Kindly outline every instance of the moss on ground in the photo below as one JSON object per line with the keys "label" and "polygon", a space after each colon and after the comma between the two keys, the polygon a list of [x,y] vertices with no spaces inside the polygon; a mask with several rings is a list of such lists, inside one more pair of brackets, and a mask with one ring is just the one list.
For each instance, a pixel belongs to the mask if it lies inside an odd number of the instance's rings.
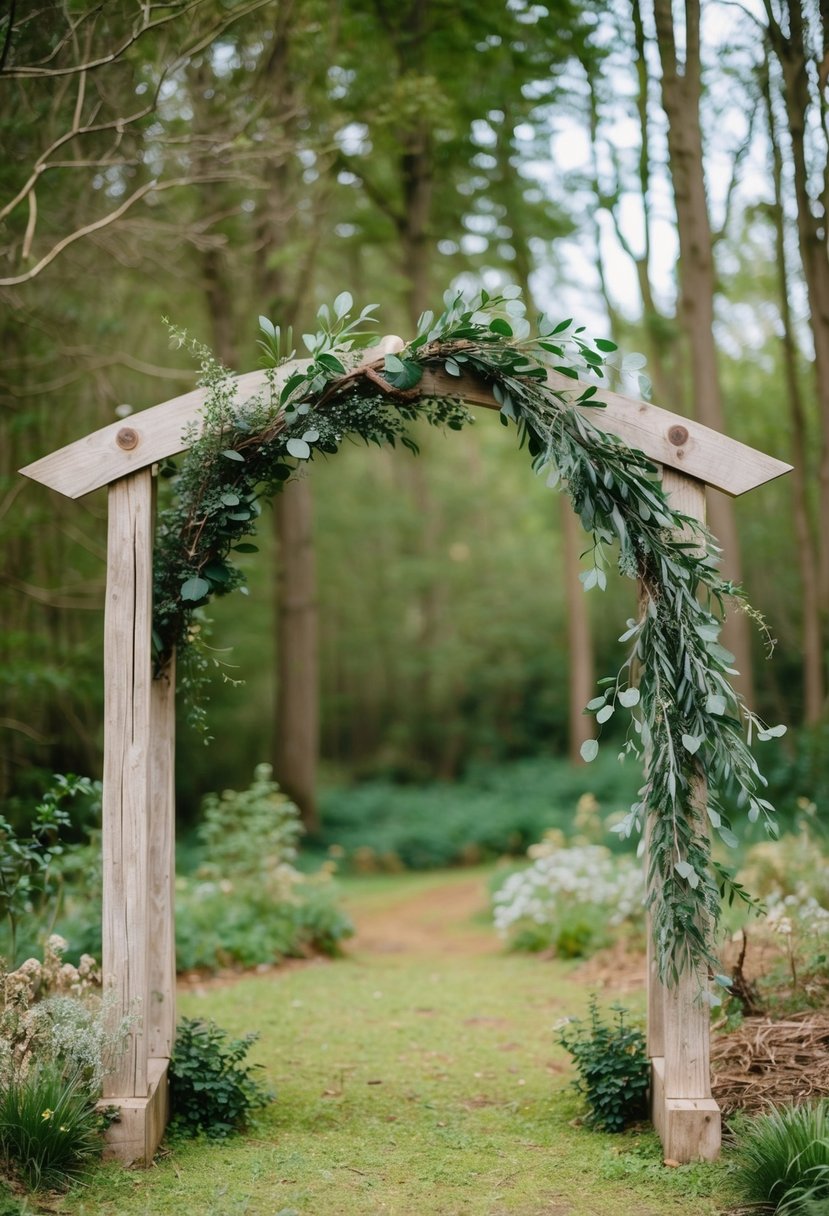
{"label": "moss on ground", "polygon": [[663,1167],[658,1141],[648,1130],[617,1136],[595,1134],[576,1124],[580,1104],[568,1086],[572,1076],[567,1056],[554,1042],[554,1025],[565,1016],[583,1014],[589,994],[572,976],[573,966],[500,953],[473,913],[485,880],[465,873],[397,880],[372,889],[365,879],[356,884],[352,908],[362,932],[350,956],[183,993],[181,1014],[210,1016],[235,1034],[255,1028],[262,1035],[252,1054],[264,1067],[278,1098],[247,1135],[224,1143],[178,1142],[168,1147],[149,1171],[126,1171],[108,1165],[68,1196],[61,1210],[74,1216],[186,1213],[190,1216],[615,1216],[713,1216],[726,1174],[723,1166]]}

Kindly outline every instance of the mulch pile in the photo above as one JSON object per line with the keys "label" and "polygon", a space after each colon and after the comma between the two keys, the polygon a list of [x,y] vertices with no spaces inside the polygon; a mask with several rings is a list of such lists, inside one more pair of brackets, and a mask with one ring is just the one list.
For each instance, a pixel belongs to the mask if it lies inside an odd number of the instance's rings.
{"label": "mulch pile", "polygon": [[787,1020],[773,1021],[765,1017],[747,1017],[736,1031],[711,1037],[711,1054],[713,1095],[726,1115],[740,1109],[753,1114],[772,1105],[801,1102],[829,1094],[829,1013],[805,1011],[788,1016]]}

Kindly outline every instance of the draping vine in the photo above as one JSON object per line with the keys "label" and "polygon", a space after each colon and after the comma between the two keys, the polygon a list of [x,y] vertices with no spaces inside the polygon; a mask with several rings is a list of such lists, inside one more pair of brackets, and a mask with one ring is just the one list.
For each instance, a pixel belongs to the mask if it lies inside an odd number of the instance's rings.
{"label": "draping vine", "polygon": [[[621,640],[629,649],[618,674],[599,683],[603,691],[586,706],[600,726],[616,714],[628,716],[623,752],[647,758],[645,782],[619,830],[625,836],[649,830],[648,901],[660,975],[669,984],[688,969],[704,977],[716,964],[712,943],[723,896],[750,898],[711,854],[710,831],[733,848],[732,807],[776,835],[774,813],[750,744],[785,731],[762,723],[731,687],[732,657],[718,641],[727,600],[743,601],[743,591],[720,577],[717,545],[701,523],[671,508],[649,458],[602,430],[599,387],[578,385],[568,393],[547,384],[548,367],[576,380],[591,372],[600,377],[616,346],[605,340],[590,341],[570,320],[554,325],[543,317],[532,334],[517,287],[494,296],[482,293],[472,301],[448,292],[442,315],[424,314],[412,343],[369,364],[352,348],[372,319],[373,305],[352,319],[349,293],[319,311],[317,333],[303,336],[310,358],[304,366],[291,363],[290,334],[260,317],[266,372],[261,392],[240,401],[234,380],[204,347],[195,346],[201,361],[201,381],[207,391],[202,426],[187,437],[191,447],[179,467],[166,469],[174,478],[174,501],[160,516],[155,575],[154,639],[159,670],[176,646],[192,683],[198,683],[209,661],[200,643],[199,609],[212,597],[245,587],[233,553],[251,551],[260,503],[320,454],[333,455],[347,438],[418,449],[406,426],[417,418],[457,431],[472,419],[460,397],[421,396],[419,386],[426,369],[441,369],[454,378],[471,371],[491,388],[505,426],[514,425],[537,473],[568,494],[589,539],[590,564],[581,576],[586,590],[605,587],[610,566],[641,583],[640,615],[628,621]],[[582,748],[585,760],[594,758],[599,744],[592,739]]]}

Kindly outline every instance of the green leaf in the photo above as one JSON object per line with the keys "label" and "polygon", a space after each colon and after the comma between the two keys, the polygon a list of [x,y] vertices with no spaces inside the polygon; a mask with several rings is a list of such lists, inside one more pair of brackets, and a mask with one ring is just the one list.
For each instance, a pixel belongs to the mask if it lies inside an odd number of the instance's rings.
{"label": "green leaf", "polygon": [[695,736],[685,733],[682,736],[682,742],[685,749],[691,754],[696,754],[704,740],[704,735]]}
{"label": "green leaf", "polygon": [[686,880],[692,889],[696,889],[699,883],[699,877],[693,866],[686,860],[680,860],[674,864],[675,871],[684,879]]}
{"label": "green leaf", "polygon": [[616,343],[607,339],[596,339],[594,344],[598,350],[609,353],[618,350],[618,347]]}
{"label": "green leaf", "polygon": [[239,462],[244,462],[244,456],[240,453],[232,449],[226,449],[221,452],[221,455],[227,459]]}
{"label": "green leaf", "polygon": [[219,586],[224,586],[229,582],[232,576],[232,570],[222,562],[210,562],[204,567],[202,572],[203,576],[209,580],[211,584],[215,584]]}
{"label": "green leaf", "polygon": [[707,699],[705,705],[706,712],[714,715],[721,716],[725,713],[726,707],[726,700],[722,695],[716,694],[710,694]]}
{"label": "green leaf", "polygon": [[260,330],[266,334],[271,338],[275,338],[275,328],[272,322],[267,317],[260,315],[258,319]]}
{"label": "green leaf", "polygon": [[340,375],[345,374],[345,367],[337,357],[329,352],[322,352],[316,356],[316,362],[328,370]]}
{"label": "green leaf", "polygon": [[461,369],[457,361],[450,357],[445,360],[444,366],[447,372],[451,375],[457,377],[461,376]]}
{"label": "green leaf", "polygon": [[595,698],[588,702],[586,708],[591,711],[594,711],[600,708],[605,704],[606,699],[603,695]]}
{"label": "green leaf", "polygon": [[491,320],[489,324],[489,330],[494,333],[507,337],[513,337],[513,329],[505,319],[497,317]]}
{"label": "green leaf", "polygon": [[333,305],[335,316],[340,320],[346,316],[350,312],[353,307],[353,297],[348,291],[344,291],[337,296]]}
{"label": "green leaf", "polygon": [[306,459],[311,455],[311,450],[307,442],[303,439],[295,437],[288,439],[286,446],[287,453],[292,456],[298,459]]}
{"label": "green leaf", "polygon": [[614,707],[611,705],[606,705],[596,713],[596,719],[597,723],[602,724],[609,720],[614,715]]}
{"label": "green leaf", "polygon": [[735,849],[740,845],[737,837],[731,830],[721,824],[717,829],[718,834],[720,838],[727,847]]}
{"label": "green leaf", "polygon": [[638,688],[634,687],[630,687],[622,691],[619,695],[618,699],[620,704],[626,708],[631,708],[639,703],[640,699],[640,692]]}
{"label": "green leaf", "polygon": [[580,748],[580,754],[582,759],[588,763],[595,759],[599,750],[599,745],[596,739],[587,739],[582,744]]}
{"label": "green leaf", "polygon": [[187,601],[197,601],[202,599],[210,592],[210,583],[205,579],[197,576],[193,576],[186,580],[181,586],[180,595],[181,599]]}
{"label": "green leaf", "polygon": [[253,553],[258,552],[258,547],[254,544],[246,542],[233,546],[234,552],[245,553]]}

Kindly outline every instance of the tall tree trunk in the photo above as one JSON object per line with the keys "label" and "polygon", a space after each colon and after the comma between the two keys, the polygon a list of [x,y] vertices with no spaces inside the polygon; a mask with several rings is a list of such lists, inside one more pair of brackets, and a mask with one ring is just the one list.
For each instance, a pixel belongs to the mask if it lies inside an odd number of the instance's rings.
{"label": "tall tree trunk", "polygon": [[[581,746],[586,740],[595,736],[594,718],[584,713],[585,706],[593,695],[595,684],[595,662],[589,606],[579,577],[583,532],[569,501],[564,495],[560,495],[560,517],[568,660],[568,755],[573,763],[582,765]],[[530,279],[533,262],[528,236],[520,221],[521,212],[514,197],[517,184],[507,139],[511,126],[506,119],[500,126],[502,134],[496,149],[499,165],[502,197],[511,218],[513,247],[515,251],[514,273],[528,307],[535,306]],[[607,293],[600,250],[597,243],[597,253],[601,285],[612,330],[616,316]]]}
{"label": "tall tree trunk", "polygon": [[[318,611],[311,480],[308,476],[287,482],[274,501],[274,532],[277,566],[274,606],[274,626],[276,638],[274,765],[277,780],[299,808],[303,824],[310,834],[320,831],[316,788],[319,751],[319,666]],[[297,119],[296,85],[291,72],[291,23],[294,1],[290,0],[277,9],[270,50],[262,70],[261,86],[268,97],[271,117],[285,144],[266,165],[267,202],[257,217],[257,262],[256,283],[260,309],[283,328],[296,326],[312,279],[317,243],[313,236],[299,251],[300,241],[296,230],[295,165],[290,146]],[[297,245],[300,271],[289,278],[284,252],[291,243]]]}
{"label": "tall tree trunk", "polygon": [[644,223],[644,239],[643,252],[634,258],[643,306],[643,318],[648,335],[653,384],[660,404],[666,408],[682,412],[684,393],[678,369],[679,355],[675,332],[675,317],[665,315],[656,304],[651,277],[651,241],[652,223],[651,200],[651,180],[652,170],[649,107],[649,99],[651,78],[648,66],[647,41],[642,17],[640,0],[631,0],[638,87],[636,103],[640,132],[640,150],[638,164],[638,176]]}
{"label": "tall tree trunk", "polygon": [[[819,549],[819,580],[822,611],[829,614],[829,261],[827,257],[826,232],[827,217],[822,211],[816,215],[810,195],[806,147],[806,132],[809,119],[810,98],[809,85],[810,56],[807,51],[803,9],[799,0],[786,0],[782,6],[788,18],[789,34],[785,33],[775,17],[769,0],[765,0],[769,41],[780,65],[783,78],[783,93],[793,166],[799,246],[809,305],[809,319],[814,345],[814,373],[821,423],[821,457],[819,469],[820,501],[819,517],[822,542]],[[829,193],[829,157],[825,157],[822,168],[824,201]],[[825,44],[826,38],[825,5],[821,5],[820,12]]]}
{"label": "tall tree trunk", "polygon": [[[678,60],[671,0],[654,0],[654,11],[662,71],[662,103],[668,122],[668,151],[677,218],[680,252],[680,313],[689,351],[695,417],[703,424],[723,432],[724,417],[713,328],[716,280],[711,231],[706,197],[700,117],[701,77],[699,0],[685,0],[685,55],[683,65]],[[708,492],[708,521],[723,550],[722,570],[735,584],[743,581],[739,540],[732,502],[718,492]],[[738,612],[728,616],[723,633],[724,644],[734,652],[740,676],[736,684],[748,703],[753,702],[753,670],[748,617]]]}
{"label": "tall tree trunk", "polygon": [[594,718],[583,711],[595,690],[595,665],[591,626],[587,597],[578,576],[580,568],[579,554],[584,539],[582,529],[568,499],[561,494],[561,521],[563,544],[564,580],[567,617],[567,637],[569,661],[569,713],[568,754],[574,764],[583,764],[580,749],[584,741],[595,736]]}
{"label": "tall tree trunk", "polygon": [[319,696],[318,619],[316,567],[313,527],[313,503],[307,478],[287,483],[277,499],[276,530],[279,549],[276,595],[277,610],[276,617],[278,672],[276,711],[275,768],[281,786],[301,810],[306,829],[312,833],[319,831],[319,822],[316,798],[316,776],[319,745]]}
{"label": "tall tree trunk", "polygon": [[793,509],[802,592],[804,717],[807,724],[815,724],[822,716],[825,698],[824,664],[817,545],[808,502],[807,483],[807,430],[798,372],[798,353],[789,300],[789,285],[783,204],[783,160],[779,142],[768,74],[764,73],[762,82],[771,147],[771,162],[774,197],[772,208],[781,320],[783,365],[792,429]]}

